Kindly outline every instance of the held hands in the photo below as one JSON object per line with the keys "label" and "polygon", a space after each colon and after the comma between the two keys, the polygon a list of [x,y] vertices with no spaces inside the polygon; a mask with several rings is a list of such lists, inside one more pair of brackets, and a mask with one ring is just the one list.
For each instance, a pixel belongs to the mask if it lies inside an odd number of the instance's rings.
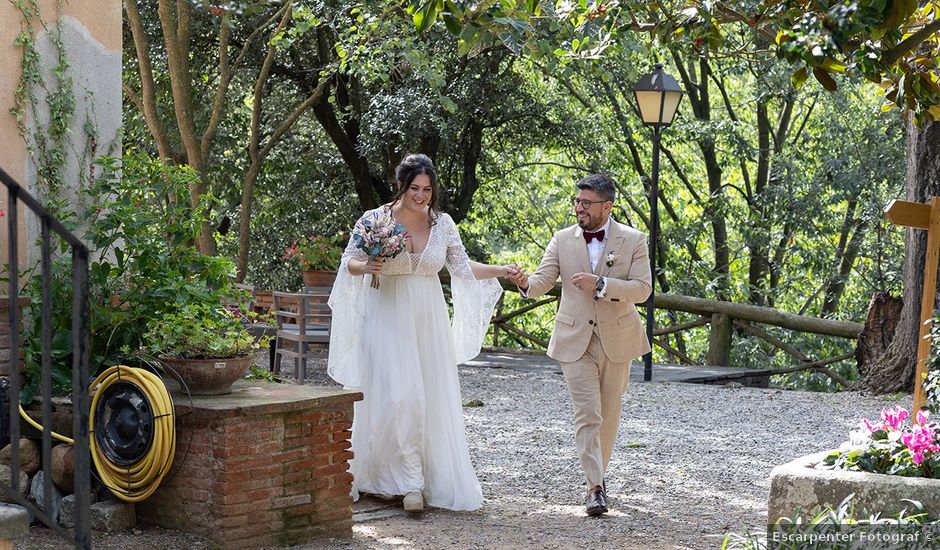
{"label": "held hands", "polygon": [[527,272],[516,264],[512,264],[508,266],[512,270],[506,278],[522,290],[526,290],[528,287],[528,276]]}
{"label": "held hands", "polygon": [[596,293],[596,284],[600,277],[592,273],[580,272],[573,275],[571,279],[572,284],[579,290],[592,294]]}
{"label": "held hands", "polygon": [[518,267],[515,263],[499,266],[499,273],[498,277],[511,281],[515,277],[518,272]]}

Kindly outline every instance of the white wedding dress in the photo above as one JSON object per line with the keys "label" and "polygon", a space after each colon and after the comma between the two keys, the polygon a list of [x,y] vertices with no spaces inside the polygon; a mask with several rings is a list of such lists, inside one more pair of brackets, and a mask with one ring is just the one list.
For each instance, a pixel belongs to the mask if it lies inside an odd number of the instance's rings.
{"label": "white wedding dress", "polygon": [[[443,213],[431,229],[427,245],[422,253],[405,253],[386,261],[380,276],[380,289],[370,288],[371,276],[352,276],[347,268],[349,258],[367,259],[350,241],[344,255],[329,301],[333,313],[327,372],[339,383],[362,392],[365,398],[354,405],[351,471],[353,475],[353,499],[361,492],[391,496],[420,490],[428,506],[457,510],[474,510],[482,504],[482,492],[469,458],[456,365],[478,355],[494,308],[502,290],[496,279],[476,280],[452,217]],[[445,264],[450,273],[454,316],[451,323],[438,275]],[[370,216],[382,208],[364,213]]]}

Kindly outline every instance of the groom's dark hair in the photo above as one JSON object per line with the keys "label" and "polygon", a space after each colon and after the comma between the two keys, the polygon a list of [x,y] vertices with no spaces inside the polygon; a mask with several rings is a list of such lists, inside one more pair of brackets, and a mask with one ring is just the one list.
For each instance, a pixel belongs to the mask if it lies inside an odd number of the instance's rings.
{"label": "groom's dark hair", "polygon": [[603,199],[613,202],[616,197],[616,187],[613,179],[608,176],[601,174],[592,174],[584,178],[577,182],[576,187],[581,190],[589,190],[595,192]]}

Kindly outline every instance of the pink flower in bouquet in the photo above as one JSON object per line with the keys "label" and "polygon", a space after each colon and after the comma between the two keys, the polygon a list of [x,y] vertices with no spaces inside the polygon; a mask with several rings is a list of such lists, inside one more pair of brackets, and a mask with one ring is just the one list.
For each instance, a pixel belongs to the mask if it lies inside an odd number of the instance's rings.
{"label": "pink flower in bouquet", "polygon": [[[379,257],[394,258],[405,250],[405,241],[407,234],[405,226],[396,222],[389,214],[376,212],[371,216],[365,217],[357,222],[352,237],[353,241],[357,248],[361,250],[371,259]],[[378,278],[373,275],[371,287],[379,288]]]}

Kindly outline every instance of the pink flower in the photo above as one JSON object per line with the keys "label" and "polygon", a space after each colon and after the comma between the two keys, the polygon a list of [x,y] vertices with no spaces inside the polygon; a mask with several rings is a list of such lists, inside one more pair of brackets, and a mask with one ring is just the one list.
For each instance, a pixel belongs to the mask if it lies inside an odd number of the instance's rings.
{"label": "pink flower", "polygon": [[922,463],[927,452],[936,452],[940,451],[940,445],[936,440],[936,433],[930,428],[923,427],[918,425],[913,427],[912,431],[903,433],[900,438],[902,443],[907,446],[911,453],[913,462],[918,465]]}
{"label": "pink flower", "polygon": [[887,426],[894,430],[898,430],[903,423],[909,418],[909,412],[905,409],[899,406],[892,409],[883,408],[881,414],[882,418]]}
{"label": "pink flower", "polygon": [[916,423],[921,426],[925,426],[928,416],[929,418],[929,411],[922,409],[916,413]]}
{"label": "pink flower", "polygon": [[887,430],[883,423],[876,424],[872,424],[867,418],[863,418],[862,422],[866,429],[871,433]]}

